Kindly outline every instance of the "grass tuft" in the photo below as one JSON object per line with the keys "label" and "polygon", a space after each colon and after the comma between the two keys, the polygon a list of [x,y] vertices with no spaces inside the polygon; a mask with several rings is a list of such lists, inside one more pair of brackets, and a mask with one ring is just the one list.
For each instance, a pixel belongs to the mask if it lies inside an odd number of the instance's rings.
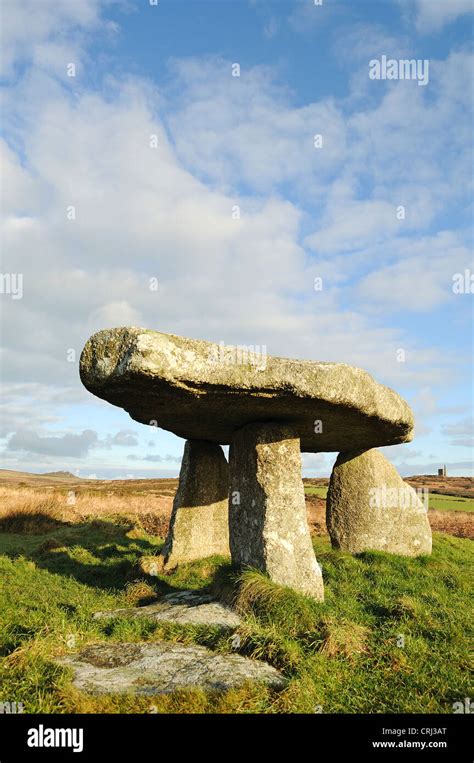
{"label": "grass tuft", "polygon": [[355,657],[368,651],[367,642],[371,631],[368,627],[352,621],[341,621],[333,617],[331,618],[325,618],[323,622],[323,640],[320,648],[320,652],[329,658],[342,657],[351,660]]}
{"label": "grass tuft", "polygon": [[250,614],[257,618],[261,623],[281,628],[290,635],[295,637],[304,632],[313,629],[315,621],[319,616],[321,605],[289,588],[274,583],[263,573],[253,570],[247,570],[240,575],[237,581],[238,589],[235,599],[236,609],[244,614]]}
{"label": "grass tuft", "polygon": [[157,595],[156,590],[145,580],[139,579],[127,583],[125,587],[125,600],[129,606],[143,606],[151,603],[157,600]]}

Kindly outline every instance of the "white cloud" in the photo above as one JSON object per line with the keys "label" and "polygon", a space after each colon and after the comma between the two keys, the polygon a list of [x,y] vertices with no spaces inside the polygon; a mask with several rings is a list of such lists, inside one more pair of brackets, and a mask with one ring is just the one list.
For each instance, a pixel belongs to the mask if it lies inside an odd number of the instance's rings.
{"label": "white cloud", "polygon": [[474,436],[469,437],[464,437],[456,438],[451,441],[451,445],[459,447],[467,448],[471,449],[474,457]]}
{"label": "white cloud", "polygon": [[87,455],[90,449],[97,443],[98,437],[96,432],[92,430],[84,430],[81,434],[69,433],[61,435],[41,435],[34,431],[25,429],[14,433],[9,439],[6,446],[6,452],[20,451],[26,454],[37,454],[49,456],[70,457],[78,458]]}
{"label": "white cloud", "polygon": [[[42,390],[78,389],[77,363],[67,363],[66,350],[75,348],[77,356],[90,333],[105,326],[131,324],[231,343],[266,344],[269,353],[347,362],[367,368],[390,383],[426,384],[441,380],[451,359],[411,338],[389,321],[372,319],[380,307],[430,308],[444,301],[447,269],[464,262],[464,244],[452,233],[420,235],[443,205],[456,202],[468,181],[464,111],[467,97],[468,57],[462,54],[438,65],[437,89],[431,102],[420,95],[420,88],[389,88],[380,100],[347,113],[345,102],[327,98],[305,106],[294,106],[290,92],[276,85],[269,69],[254,68],[233,79],[228,60],[176,60],[171,72],[178,101],[142,80],[108,81],[106,94],[88,92],[78,81],[73,88],[51,75],[47,54],[41,69],[29,69],[2,100],[10,115],[1,154],[6,168],[3,233],[6,270],[24,273],[24,298],[16,302],[4,300],[5,362],[11,382],[43,385]],[[89,2],[90,14],[60,22],[66,27],[96,28],[99,4]],[[41,26],[34,34],[36,56],[41,58],[41,45],[53,34]],[[393,211],[397,203],[405,204],[408,212],[402,236]],[[396,349],[404,345],[413,362],[404,366],[396,361]],[[13,35],[11,55],[23,55],[24,39]],[[325,290],[314,293],[314,276],[324,275]],[[323,133],[324,149],[314,149],[313,136]],[[149,290],[149,277],[158,278],[158,291]],[[66,211],[73,204],[77,219],[69,221]],[[241,219],[231,217],[234,205],[240,206]],[[24,399],[18,415],[34,405]],[[157,135],[157,149],[150,146],[150,135]],[[309,256],[304,238],[317,252]]]}
{"label": "white cloud", "polygon": [[181,456],[175,456],[171,454],[166,454],[165,456],[158,454],[153,454],[139,455],[131,454],[127,456],[128,460],[156,463],[169,462],[181,463]]}
{"label": "white cloud", "polygon": [[96,326],[116,326],[127,325],[138,326],[142,324],[143,319],[138,310],[131,306],[127,300],[119,300],[110,302],[92,311],[89,317],[89,324],[92,328],[92,333]]}
{"label": "white cloud", "polygon": [[415,459],[419,459],[423,457],[423,452],[411,446],[404,444],[385,447],[379,449],[388,460],[393,464],[404,463],[404,460],[411,461]]}
{"label": "white cloud", "polygon": [[473,434],[474,426],[474,421],[471,417],[449,424],[445,425],[442,430],[444,434],[449,435],[456,435]]}
{"label": "white cloud", "polygon": [[[131,324],[210,339],[268,345],[268,353],[351,362],[375,372],[391,383],[435,378],[440,357],[417,348],[410,370],[403,372],[394,355],[403,338],[397,329],[375,326],[364,314],[340,308],[341,296],[328,280],[324,292],[314,293],[314,276],[330,272],[336,262],[308,258],[298,240],[303,215],[299,206],[272,196],[246,196],[221,188],[211,189],[187,171],[171,145],[157,111],[162,97],[142,82],[113,83],[106,99],[80,91],[73,97],[62,86],[48,82],[43,99],[44,75],[33,76],[22,85],[22,97],[15,107],[23,117],[22,133],[15,133],[20,143],[25,138],[25,159],[22,163],[9,148],[4,149],[10,179],[3,235],[7,248],[6,268],[24,273],[24,300],[5,304],[5,342],[10,378],[77,385],[77,367],[65,361],[68,347],[79,353],[89,334],[105,326]],[[384,227],[382,222],[391,211],[387,203],[352,201],[353,189],[335,181],[329,199],[352,211],[352,226],[358,215],[370,224],[371,238]],[[304,156],[272,174],[280,156],[270,153],[261,166],[246,157],[243,142],[241,157],[249,184],[256,185],[263,165],[263,183],[306,173]],[[255,130],[262,113],[269,145],[275,100],[268,100],[268,81],[259,71],[248,86],[253,94]],[[283,128],[289,130],[291,150],[298,151],[293,129],[301,130],[307,121],[300,111],[282,104]],[[222,125],[216,139],[224,148],[228,119],[242,102],[229,96],[222,84]],[[332,103],[309,110],[326,116],[344,136],[344,120]],[[189,92],[189,109],[192,114],[206,88],[200,81]],[[210,77],[209,67],[195,72],[193,81]],[[77,219],[68,221],[65,210],[73,203]],[[241,207],[241,220],[231,219],[235,203]],[[158,292],[149,289],[149,277],[158,278]],[[158,134],[158,148],[150,148],[149,135]],[[367,244],[369,237],[362,229],[358,244]],[[196,128],[194,148],[200,147],[200,132]],[[32,222],[22,226],[13,224],[24,217]],[[29,94],[38,100],[31,111]],[[345,259],[343,268],[351,269],[350,257]]]}
{"label": "white cloud", "polygon": [[460,420],[451,424],[447,424],[442,427],[442,433],[446,436],[454,436],[454,440],[451,440],[451,445],[458,447],[464,447],[470,449],[474,449],[474,421],[471,414],[471,417]]}
{"label": "white cloud", "polygon": [[[432,91],[429,97],[414,82],[372,83],[366,76],[365,98],[345,115],[345,102],[326,99],[301,107],[294,107],[288,94],[274,84],[271,72],[260,68],[242,72],[241,78],[232,79],[228,62],[219,60],[175,62],[175,68],[182,90],[182,101],[168,119],[178,158],[196,174],[226,192],[241,186],[265,194],[281,188],[300,206],[310,209],[313,231],[304,242],[319,252],[348,252],[395,236],[427,230],[439,214],[459,202],[472,183],[470,172],[470,125],[465,112],[470,109],[472,56],[463,52],[451,54],[445,61],[432,61]],[[314,148],[314,137],[322,135],[322,148]],[[402,206],[404,210],[403,221],[398,216]]]}
{"label": "white cloud", "polygon": [[15,63],[34,60],[37,65],[55,68],[60,61],[65,75],[66,62],[78,61],[81,55],[80,43],[81,39],[80,35],[84,30],[90,31],[100,26],[100,10],[109,0],[18,0],[3,0],[1,12],[1,33],[2,51],[0,72],[2,76],[10,76],[13,72]]}
{"label": "white cloud", "polygon": [[331,473],[332,467],[338,454],[318,453],[301,453],[302,465],[302,474],[305,476],[327,476]]}
{"label": "white cloud", "polygon": [[[324,177],[341,167],[346,155],[345,146],[346,140],[344,118],[331,99],[300,107],[292,107],[289,92],[274,83],[274,72],[262,67],[242,71],[240,78],[232,78],[229,62],[220,59],[176,61],[173,66],[181,88],[181,99],[169,120],[178,157],[185,165],[205,179],[217,184],[224,190],[234,189],[241,184],[255,191],[268,194],[282,183],[297,183],[297,190],[307,198],[309,193],[323,193]],[[324,133],[324,149],[314,148],[314,135]]]}
{"label": "white cloud", "polygon": [[323,2],[314,3],[314,0],[297,0],[294,8],[287,18],[288,25],[296,32],[302,34],[310,34],[319,29],[324,29],[330,18],[334,18],[335,14],[343,12],[337,5]]}
{"label": "white cloud", "polygon": [[109,436],[107,440],[107,446],[111,447],[115,445],[122,446],[133,447],[138,445],[138,439],[136,435],[133,431],[129,430],[121,430],[113,436]]}
{"label": "white cloud", "polygon": [[401,227],[400,222],[397,218],[397,206],[384,201],[368,200],[361,201],[347,200],[342,199],[332,205],[329,214],[329,219],[323,222],[321,230],[307,237],[305,244],[309,247],[321,253],[331,253],[343,250],[353,251],[383,240],[399,231]]}
{"label": "white cloud", "polygon": [[440,304],[455,300],[459,297],[453,293],[453,274],[460,272],[471,265],[472,259],[470,250],[451,232],[442,232],[433,237],[421,237],[414,241],[397,242],[399,259],[384,267],[376,268],[359,282],[358,289],[359,297],[365,303],[369,302],[385,312],[393,310],[397,311],[428,312]]}
{"label": "white cloud", "polygon": [[276,18],[272,16],[267,21],[264,26],[263,32],[266,39],[270,39],[274,38],[277,34],[279,30],[279,24]]}
{"label": "white cloud", "polygon": [[[62,420],[62,413],[65,408],[83,401],[86,397],[82,388],[76,386],[62,387],[57,384],[48,383],[43,385],[37,382],[23,383],[17,379],[12,383],[7,383],[3,377],[1,405],[0,403],[0,438],[4,438],[20,429],[44,430],[48,425],[56,424]],[[1,369],[5,367],[4,361]]]}
{"label": "white cloud", "polygon": [[415,22],[417,31],[424,33],[430,33],[439,32],[443,27],[464,15],[474,11],[472,0],[413,0],[397,0],[407,14],[415,16]]}

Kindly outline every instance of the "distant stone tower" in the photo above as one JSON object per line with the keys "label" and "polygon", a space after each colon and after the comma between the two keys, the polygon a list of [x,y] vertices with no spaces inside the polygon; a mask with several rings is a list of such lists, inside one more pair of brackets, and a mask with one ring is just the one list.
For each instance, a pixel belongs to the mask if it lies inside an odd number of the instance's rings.
{"label": "distant stone tower", "polygon": [[446,477],[447,475],[446,465],[445,464],[442,468],[438,468],[438,476],[442,476]]}

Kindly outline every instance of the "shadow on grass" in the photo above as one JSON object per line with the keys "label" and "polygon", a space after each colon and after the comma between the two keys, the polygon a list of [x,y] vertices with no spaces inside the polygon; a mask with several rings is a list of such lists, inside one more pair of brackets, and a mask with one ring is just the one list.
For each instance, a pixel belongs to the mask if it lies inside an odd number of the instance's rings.
{"label": "shadow on grass", "polygon": [[[71,577],[81,583],[97,588],[122,591],[129,582],[144,575],[136,565],[141,556],[156,554],[161,545],[139,537],[132,538],[127,535],[135,527],[132,521],[115,522],[95,519],[74,524],[37,513],[20,518],[19,513],[5,518],[5,522],[0,523],[0,553],[12,558],[21,556],[34,562],[37,567],[55,574]],[[160,578],[155,578],[157,594],[172,592],[176,589]]]}
{"label": "shadow on grass", "polygon": [[12,511],[0,517],[0,533],[39,535],[45,534],[64,527],[70,526],[70,523],[63,521],[48,513],[39,510],[27,511]]}

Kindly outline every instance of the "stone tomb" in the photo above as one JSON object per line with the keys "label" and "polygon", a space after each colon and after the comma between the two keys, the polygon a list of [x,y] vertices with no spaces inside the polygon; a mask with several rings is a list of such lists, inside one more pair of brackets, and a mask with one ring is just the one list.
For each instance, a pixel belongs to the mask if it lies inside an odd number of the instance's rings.
{"label": "stone tomb", "polygon": [[[216,344],[133,327],[102,330],[92,336],[84,347],[79,368],[84,386],[95,395],[126,410],[133,419],[144,424],[161,427],[187,440],[169,531],[163,551],[163,565],[169,568],[185,561],[230,551],[234,566],[262,569],[275,581],[322,601],[323,579],[312,548],[306,518],[300,452],[339,452],[328,496],[328,526],[334,546],[349,551],[377,549],[403,554],[429,553],[432,539],[425,511],[406,511],[401,504],[386,510],[371,504],[373,489],[383,490],[385,480],[394,481],[396,472],[374,448],[412,441],[414,421],[410,407],[396,392],[376,382],[366,371],[343,364],[293,360],[266,356],[264,364],[227,364]],[[220,445],[231,444],[228,467]]]}

